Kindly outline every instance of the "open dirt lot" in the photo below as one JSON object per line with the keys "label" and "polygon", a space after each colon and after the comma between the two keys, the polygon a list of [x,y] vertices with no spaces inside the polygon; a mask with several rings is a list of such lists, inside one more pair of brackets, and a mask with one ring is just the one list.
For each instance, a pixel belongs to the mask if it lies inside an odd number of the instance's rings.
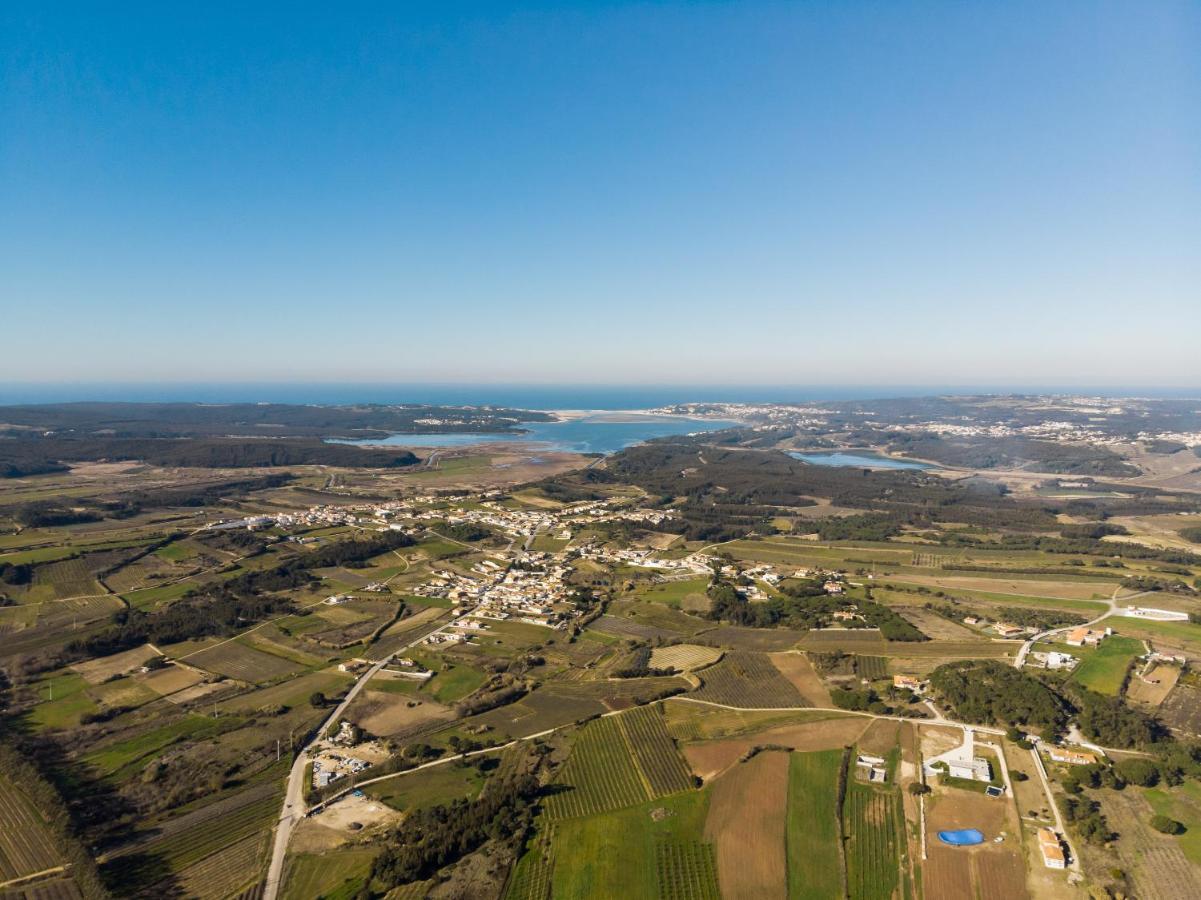
{"label": "open dirt lot", "polygon": [[449,720],[454,716],[450,708],[429,700],[415,700],[407,695],[380,691],[364,690],[347,709],[347,718],[370,734],[387,737],[405,732],[418,725],[437,720]]}
{"label": "open dirt lot", "polygon": [[[925,864],[924,880],[928,897],[978,897],[990,900],[1017,900],[1028,897],[1025,868],[1020,841],[1007,798],[995,798],[951,788],[940,788],[927,799],[927,844],[929,857]],[[975,827],[984,833],[987,843],[974,847],[949,847],[938,840],[937,831]],[[992,842],[998,835],[1005,838],[1001,844]]]}
{"label": "open dirt lot", "polygon": [[1180,678],[1181,670],[1179,666],[1162,665],[1157,663],[1152,665],[1146,673],[1141,676],[1136,672],[1132,674],[1127,687],[1127,698],[1132,701],[1154,707],[1160,706],[1168,696]]}
{"label": "open dirt lot", "polygon": [[186,666],[173,663],[163,668],[137,677],[144,685],[162,696],[170,695],[199,683],[205,677],[204,673]]}
{"label": "open dirt lot", "polygon": [[[364,830],[397,822],[403,816],[382,802],[366,797],[348,795],[323,810],[320,814],[304,819],[294,832],[290,852],[319,852],[343,845],[359,835]],[[352,826],[356,822],[363,828],[357,829]]]}
{"label": "open dirt lot", "polygon": [[98,684],[116,675],[123,675],[140,667],[149,659],[160,654],[150,645],[146,644],[127,651],[76,664],[72,668],[76,671],[90,684]]}
{"label": "open dirt lot", "polygon": [[765,752],[728,772],[714,783],[705,827],[706,839],[714,842],[722,895],[728,897],[784,898],[787,879],[784,838],[788,784],[789,760],[785,753]]}
{"label": "open dirt lot", "polygon": [[897,745],[902,723],[889,720],[873,720],[871,724],[858,740],[858,746],[861,751],[874,755],[884,756]]}

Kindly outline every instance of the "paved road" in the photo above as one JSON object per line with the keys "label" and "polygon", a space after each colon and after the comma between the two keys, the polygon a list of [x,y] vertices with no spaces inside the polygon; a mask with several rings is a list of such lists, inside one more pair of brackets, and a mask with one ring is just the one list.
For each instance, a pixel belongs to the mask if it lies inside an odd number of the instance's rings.
{"label": "paved road", "polygon": [[[350,689],[344,698],[314,733],[314,737],[297,755],[288,776],[284,803],[276,830],[264,894],[264,900],[277,900],[287,848],[292,832],[296,825],[307,813],[304,797],[305,770],[309,761],[309,747],[324,734],[327,729],[341,718],[346,709],[374,675],[389,662],[398,650],[370,666]],[[446,624],[439,624],[400,649],[407,649],[418,644],[431,634],[442,629]]]}

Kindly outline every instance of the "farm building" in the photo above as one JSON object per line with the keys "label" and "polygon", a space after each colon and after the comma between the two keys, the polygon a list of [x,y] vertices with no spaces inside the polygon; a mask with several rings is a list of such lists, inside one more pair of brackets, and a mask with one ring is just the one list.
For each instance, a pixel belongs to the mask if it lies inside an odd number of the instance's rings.
{"label": "farm building", "polygon": [[887,779],[887,772],[884,758],[880,757],[863,754],[857,754],[856,766],[866,769],[867,778],[869,782],[878,783],[884,783]]}
{"label": "farm building", "polygon": [[1076,751],[1065,747],[1051,746],[1048,750],[1048,755],[1053,762],[1074,765],[1090,765],[1099,761],[1095,754],[1084,751]]}
{"label": "farm building", "polygon": [[896,688],[906,689],[916,693],[920,693],[925,689],[926,683],[920,679],[910,675],[898,674],[893,676],[893,686]]}
{"label": "farm building", "polygon": [[1088,646],[1095,647],[1106,637],[1112,634],[1112,629],[1096,630],[1081,626],[1069,631],[1064,642],[1071,646]]}
{"label": "farm building", "polygon": [[947,774],[952,777],[978,781],[990,781],[992,776],[991,766],[988,760],[976,756],[974,746],[974,731],[964,728],[964,742],[960,746],[925,761],[924,770],[928,776]]}
{"label": "farm building", "polygon": [[1062,869],[1066,868],[1066,857],[1061,843],[1055,832],[1048,828],[1039,828],[1038,833],[1039,846],[1045,866],[1049,868]]}

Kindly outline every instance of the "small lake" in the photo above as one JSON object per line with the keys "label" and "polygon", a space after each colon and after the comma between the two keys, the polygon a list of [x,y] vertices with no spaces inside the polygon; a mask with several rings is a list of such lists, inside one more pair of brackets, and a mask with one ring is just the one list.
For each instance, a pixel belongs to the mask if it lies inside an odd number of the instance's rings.
{"label": "small lake", "polygon": [[835,451],[831,452],[789,452],[789,456],[810,464],[822,466],[920,470],[936,468],[934,465],[915,461],[896,459],[869,452],[853,453]]}
{"label": "small lake", "polygon": [[738,425],[733,421],[639,414],[600,413],[556,422],[534,422],[521,424],[524,433],[453,433],[397,434],[384,438],[334,442],[368,446],[396,446],[430,448],[451,448],[503,442],[537,443],[545,449],[568,452],[611,454],[654,438],[713,431]]}

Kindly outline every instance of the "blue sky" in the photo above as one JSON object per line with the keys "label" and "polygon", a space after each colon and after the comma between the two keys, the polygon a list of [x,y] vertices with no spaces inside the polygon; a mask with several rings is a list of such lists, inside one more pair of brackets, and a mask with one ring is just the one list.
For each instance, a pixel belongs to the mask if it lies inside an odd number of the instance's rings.
{"label": "blue sky", "polygon": [[0,17],[0,381],[398,381],[1201,385],[1201,8],[1196,3],[501,3],[56,5],[9,2]]}

